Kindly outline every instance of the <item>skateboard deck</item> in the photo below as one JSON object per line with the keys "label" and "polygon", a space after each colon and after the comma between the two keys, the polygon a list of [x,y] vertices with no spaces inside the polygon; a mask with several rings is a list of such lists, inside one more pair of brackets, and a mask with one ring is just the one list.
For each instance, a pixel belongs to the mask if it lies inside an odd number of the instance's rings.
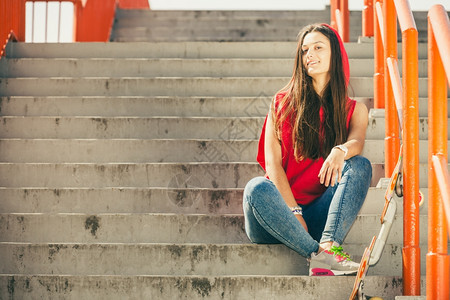
{"label": "skateboard deck", "polygon": [[360,264],[356,277],[351,295],[350,296],[349,300],[362,299],[363,296],[362,291],[363,286],[365,277],[367,273],[369,266],[369,261],[371,253],[375,244],[376,238],[376,236],[374,236],[369,246],[365,248]]}

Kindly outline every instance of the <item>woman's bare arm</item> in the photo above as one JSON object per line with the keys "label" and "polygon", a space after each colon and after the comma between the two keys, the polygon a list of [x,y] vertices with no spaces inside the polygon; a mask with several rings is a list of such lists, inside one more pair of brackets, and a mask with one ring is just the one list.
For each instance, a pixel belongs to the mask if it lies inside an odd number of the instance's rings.
{"label": "woman's bare arm", "polygon": [[[298,205],[294,197],[289,183],[285,172],[282,166],[282,154],[280,142],[276,136],[271,114],[270,112],[266,123],[265,140],[265,165],[267,174],[272,182],[273,182],[281,194],[284,200],[289,207],[292,207]],[[307,226],[302,216],[300,215],[295,215],[302,225],[307,231]]]}

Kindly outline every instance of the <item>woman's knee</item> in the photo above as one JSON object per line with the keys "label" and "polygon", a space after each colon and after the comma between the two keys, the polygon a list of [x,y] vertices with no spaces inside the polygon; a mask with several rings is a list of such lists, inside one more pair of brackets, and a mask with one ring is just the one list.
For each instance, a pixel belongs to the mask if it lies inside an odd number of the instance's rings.
{"label": "woman's knee", "polygon": [[361,178],[365,178],[370,181],[372,177],[372,166],[370,162],[367,158],[358,155],[353,157],[348,160],[348,163],[350,163],[350,167],[355,175],[356,175]]}
{"label": "woman's knee", "polygon": [[244,201],[254,202],[259,200],[263,200],[266,198],[270,198],[276,188],[274,184],[271,181],[264,177],[255,177],[249,181],[245,187],[244,192]]}

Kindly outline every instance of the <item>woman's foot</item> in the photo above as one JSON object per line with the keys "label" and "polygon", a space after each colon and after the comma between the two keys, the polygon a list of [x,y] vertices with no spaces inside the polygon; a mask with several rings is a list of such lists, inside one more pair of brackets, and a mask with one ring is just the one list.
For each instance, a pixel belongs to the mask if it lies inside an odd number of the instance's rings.
{"label": "woman's foot", "polygon": [[345,253],[341,247],[332,246],[329,250],[324,250],[318,254],[312,253],[310,261],[309,276],[333,276],[354,274],[358,272],[359,264],[352,261],[347,253]]}

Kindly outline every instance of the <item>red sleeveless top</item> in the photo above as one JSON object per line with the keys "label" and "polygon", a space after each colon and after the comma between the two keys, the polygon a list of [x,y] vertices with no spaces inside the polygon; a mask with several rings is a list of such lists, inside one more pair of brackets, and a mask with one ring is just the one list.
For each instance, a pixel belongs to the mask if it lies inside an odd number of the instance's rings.
{"label": "red sleeveless top", "polygon": [[[292,141],[292,126],[287,117],[287,119],[281,124],[282,128],[281,150],[282,152],[282,164],[284,171],[285,171],[294,197],[299,204],[306,205],[310,203],[320,196],[325,192],[326,188],[323,184],[320,183],[318,175],[325,159],[321,158],[315,160],[309,159],[304,159],[300,161],[295,160],[294,149]],[[266,118],[259,141],[257,160],[265,171],[265,156],[264,151],[265,131],[267,119],[267,115]],[[347,129],[349,128],[349,124],[355,108],[356,101],[348,99],[348,104]],[[276,95],[276,102],[278,102],[284,97],[285,93],[280,93]],[[324,112],[321,110],[321,115]]]}
{"label": "red sleeveless top", "polygon": [[[321,195],[327,188],[320,183],[318,175],[325,159],[321,158],[315,160],[307,159],[296,161],[294,154],[294,148],[292,144],[292,126],[288,121],[284,121],[282,125],[282,164],[285,171],[292,191],[297,203],[304,205],[309,204]],[[346,84],[348,87],[350,76],[350,72],[348,56],[343,43],[337,31],[327,24],[321,24],[330,28],[335,33],[340,45],[341,54]],[[265,158],[264,149],[265,131],[267,118],[266,116],[259,142],[257,160],[265,171]],[[356,102],[348,98],[348,106],[347,129],[349,128],[349,124],[355,108]],[[275,101],[278,103],[286,93],[280,93],[276,95]],[[323,121],[323,110],[320,110],[320,117]]]}

